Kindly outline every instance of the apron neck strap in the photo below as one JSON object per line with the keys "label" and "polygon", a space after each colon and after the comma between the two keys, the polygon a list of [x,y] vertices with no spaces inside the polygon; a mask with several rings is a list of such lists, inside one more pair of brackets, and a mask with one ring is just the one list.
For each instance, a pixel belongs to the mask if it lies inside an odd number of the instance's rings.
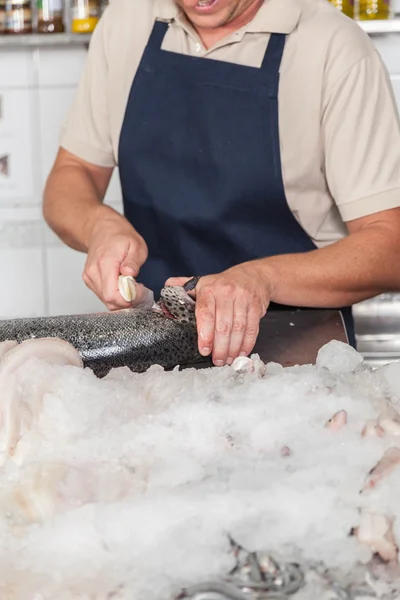
{"label": "apron neck strap", "polygon": [[272,70],[279,74],[280,67],[282,58],[286,39],[286,35],[279,33],[272,33],[265,53],[261,67],[262,70],[266,69],[270,72]]}
{"label": "apron neck strap", "polygon": [[160,49],[165,35],[170,23],[156,20],[153,27],[149,40],[148,45],[154,48]]}

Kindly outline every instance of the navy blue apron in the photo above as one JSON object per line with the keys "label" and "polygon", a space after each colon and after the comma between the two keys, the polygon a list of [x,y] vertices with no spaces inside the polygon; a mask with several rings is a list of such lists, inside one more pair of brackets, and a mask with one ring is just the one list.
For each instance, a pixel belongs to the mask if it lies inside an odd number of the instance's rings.
{"label": "navy blue apron", "polygon": [[[308,252],[317,248],[296,220],[287,204],[282,177],[279,135],[278,102],[279,73],[285,42],[285,34],[272,34],[260,69],[211,59],[199,58],[162,50],[161,45],[169,24],[156,21],[132,85],[127,105],[119,142],[119,167],[125,215],[148,244],[149,258],[142,268],[138,279],[158,295],[168,277],[202,275],[219,272],[246,261],[280,254]],[[355,344],[351,307],[342,309],[350,343]],[[270,309],[294,309],[271,304]]]}

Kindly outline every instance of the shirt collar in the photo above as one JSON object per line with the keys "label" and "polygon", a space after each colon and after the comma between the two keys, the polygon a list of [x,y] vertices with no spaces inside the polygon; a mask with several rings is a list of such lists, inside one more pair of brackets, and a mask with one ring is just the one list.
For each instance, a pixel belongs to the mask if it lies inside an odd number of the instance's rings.
{"label": "shirt collar", "polygon": [[[296,27],[300,19],[302,11],[299,0],[264,0],[264,2],[255,16],[246,26],[245,31],[253,33],[275,33],[290,34]],[[180,10],[173,0],[156,0],[155,5],[155,17],[161,20],[170,22],[176,20],[180,14]]]}

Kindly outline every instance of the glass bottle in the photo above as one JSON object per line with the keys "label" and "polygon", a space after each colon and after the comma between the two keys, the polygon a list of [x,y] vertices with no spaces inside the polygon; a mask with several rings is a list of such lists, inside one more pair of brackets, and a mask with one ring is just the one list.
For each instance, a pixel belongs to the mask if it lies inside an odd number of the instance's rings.
{"label": "glass bottle", "polygon": [[354,0],[330,0],[330,1],[336,8],[342,12],[347,16],[354,19],[355,15],[354,4]]}
{"label": "glass bottle", "polygon": [[5,21],[5,34],[25,34],[32,33],[32,4],[30,0],[6,0]]}
{"label": "glass bottle", "polygon": [[37,0],[37,29],[38,33],[62,33],[65,29],[63,19],[63,0]]}
{"label": "glass bottle", "polygon": [[6,0],[0,0],[0,34],[4,34],[5,32],[6,12]]}
{"label": "glass bottle", "polygon": [[391,11],[390,0],[359,0],[359,20],[386,20],[391,18]]}
{"label": "glass bottle", "polygon": [[100,15],[100,11],[99,0],[72,0],[72,4],[71,8],[72,16],[71,31],[74,33],[92,33],[97,25]]}

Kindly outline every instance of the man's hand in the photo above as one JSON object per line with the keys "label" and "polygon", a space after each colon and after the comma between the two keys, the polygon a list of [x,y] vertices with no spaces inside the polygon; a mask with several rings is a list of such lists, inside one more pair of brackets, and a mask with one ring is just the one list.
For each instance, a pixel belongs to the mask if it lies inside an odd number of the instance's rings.
{"label": "man's hand", "polygon": [[148,253],[146,243],[125,218],[108,207],[102,206],[101,213],[92,227],[89,238],[87,259],[82,277],[87,286],[103,301],[109,310],[115,310],[123,308],[127,308],[131,305],[123,299],[118,289],[118,275],[130,275],[136,278],[141,267],[147,259]]}
{"label": "man's hand", "polygon": [[[218,274],[201,277],[195,289],[196,299],[196,316],[199,340],[199,351],[204,356],[212,354],[213,363],[217,366],[231,364],[236,357],[249,355],[255,344],[258,335],[260,319],[265,315],[270,301],[271,286],[257,263],[248,262],[234,267]],[[189,278],[172,278],[167,280],[166,285],[184,285]]]}

